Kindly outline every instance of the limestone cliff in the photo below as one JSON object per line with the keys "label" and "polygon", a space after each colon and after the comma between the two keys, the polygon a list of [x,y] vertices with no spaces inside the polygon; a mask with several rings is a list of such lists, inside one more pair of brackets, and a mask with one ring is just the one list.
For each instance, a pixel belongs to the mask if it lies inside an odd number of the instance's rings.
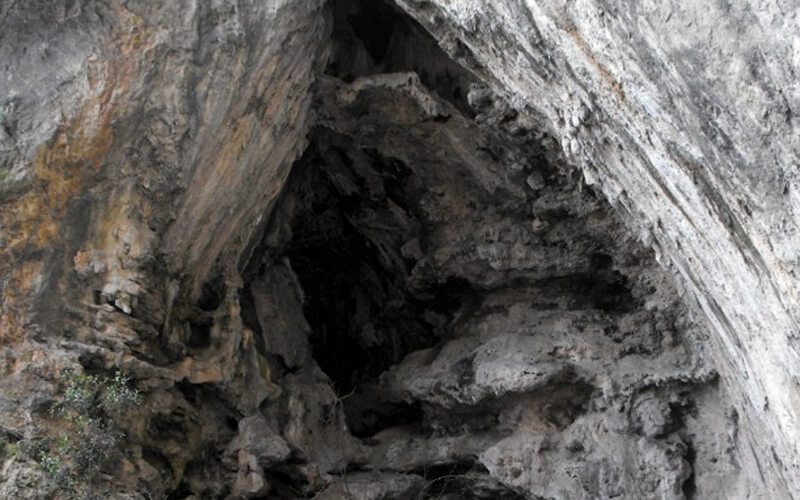
{"label": "limestone cliff", "polygon": [[0,430],[3,440],[0,498],[67,498],[72,485],[54,489],[36,451],[65,428],[52,412],[63,399],[68,372],[128,375],[144,400],[118,421],[125,438],[91,486],[98,498],[140,499],[261,498],[379,499],[444,498],[794,498],[800,490],[797,312],[798,184],[798,9],[790,1],[698,4],[688,2],[403,0],[141,1],[4,2],[0,11],[0,222]]}

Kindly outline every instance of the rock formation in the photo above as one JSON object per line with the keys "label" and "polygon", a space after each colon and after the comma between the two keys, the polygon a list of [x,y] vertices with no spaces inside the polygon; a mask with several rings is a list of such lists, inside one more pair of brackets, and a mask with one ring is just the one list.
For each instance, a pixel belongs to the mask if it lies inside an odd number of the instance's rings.
{"label": "rock formation", "polygon": [[3,440],[0,498],[58,498],[35,451],[65,427],[50,411],[64,399],[67,372],[108,376],[121,369],[141,393],[144,401],[120,418],[122,446],[92,486],[101,498],[135,499],[268,498],[370,499],[709,498],[796,498],[800,485],[797,313],[798,183],[798,10],[789,3],[644,4],[606,0],[567,2],[446,0],[108,1],[35,1],[0,4],[0,60],[7,76],[0,81],[0,430]]}

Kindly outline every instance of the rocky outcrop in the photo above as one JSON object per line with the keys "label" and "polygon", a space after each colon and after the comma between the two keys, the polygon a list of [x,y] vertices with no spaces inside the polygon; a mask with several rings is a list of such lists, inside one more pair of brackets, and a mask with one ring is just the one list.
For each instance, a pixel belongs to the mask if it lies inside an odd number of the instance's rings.
{"label": "rocky outcrop", "polygon": [[105,497],[130,498],[790,498],[797,489],[795,349],[795,241],[796,85],[780,56],[790,58],[790,16],[777,16],[780,6],[711,6],[717,17],[670,2],[658,7],[591,1],[574,3],[365,1],[187,2],[13,3],[0,7],[0,56],[9,76],[0,83],[0,340],[3,350],[0,389],[0,430],[5,440],[0,497],[42,498],[48,480],[34,451],[64,427],[48,410],[63,397],[64,373],[71,370],[102,375],[122,368],[145,399],[117,423],[125,433],[122,452],[94,485]]}
{"label": "rocky outcrop", "polygon": [[685,284],[712,325],[716,356],[732,392],[732,403],[741,415],[751,468],[772,471],[765,479],[780,497],[800,489],[796,480],[800,459],[792,438],[800,432],[798,384],[793,371],[800,355],[797,344],[797,165],[800,152],[796,131],[800,93],[794,71],[799,54],[793,40],[798,15],[795,9],[777,2],[734,5],[724,2],[708,5],[669,2],[647,5],[624,2],[421,2],[401,0],[397,3],[434,33],[451,56],[477,72],[519,110],[537,117],[538,124],[558,138],[571,163],[581,168],[587,183],[598,187],[646,243],[655,248],[663,264]]}
{"label": "rocky outcrop", "polygon": [[[6,3],[0,9],[2,40],[0,52],[6,75],[0,87],[2,169],[0,337],[3,345],[2,427],[29,440],[47,435],[53,425],[46,408],[60,390],[57,384],[65,368],[76,366],[95,371],[121,367],[148,395],[139,415],[133,415],[127,434],[135,444],[120,490],[153,492],[174,491],[182,481],[218,482],[220,492],[232,483],[194,466],[209,448],[225,449],[238,424],[224,425],[231,411],[250,413],[276,390],[261,375],[237,310],[235,263],[279,190],[294,159],[303,151],[310,121],[310,85],[324,66],[329,29],[321,1],[236,3],[54,2]],[[36,489],[23,492],[8,484],[27,463],[19,457],[5,468],[7,498],[37,497]]]}

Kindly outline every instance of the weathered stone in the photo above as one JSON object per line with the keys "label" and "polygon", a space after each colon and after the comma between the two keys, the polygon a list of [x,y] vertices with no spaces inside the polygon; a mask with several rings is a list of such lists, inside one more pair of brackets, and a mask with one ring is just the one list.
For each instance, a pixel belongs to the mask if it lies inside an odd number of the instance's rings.
{"label": "weathered stone", "polygon": [[[588,183],[596,185],[645,241],[653,245],[663,265],[678,277],[709,320],[719,365],[742,419],[745,469],[757,483],[766,480],[771,495],[790,496],[800,489],[797,482],[800,460],[793,436],[800,434],[800,402],[794,369],[800,357],[796,344],[797,316],[798,233],[796,167],[800,153],[797,124],[800,89],[792,69],[798,53],[792,42],[796,12],[787,15],[779,3],[701,5],[666,2],[642,4],[616,1],[554,2],[488,2],[468,0],[422,2],[398,0],[398,4],[435,34],[443,48],[511,102],[520,112],[535,115],[539,127],[560,138],[569,162],[582,169]],[[761,402],[769,400],[770,412],[763,412]],[[758,469],[775,471],[762,479]],[[581,128],[572,123],[577,114]]]}
{"label": "weathered stone", "polygon": [[243,451],[249,456],[255,457],[259,466],[265,468],[284,461],[290,456],[291,451],[286,442],[270,428],[268,421],[261,414],[241,419],[238,424],[239,433],[229,447],[229,451],[235,453]]}
{"label": "weathered stone", "polygon": [[321,500],[334,500],[344,498],[356,500],[378,500],[388,498],[412,498],[424,487],[425,481],[421,476],[402,474],[376,473],[355,473],[339,480],[319,492],[315,497]]}
{"label": "weathered stone", "polygon": [[64,428],[47,410],[62,397],[67,370],[108,375],[121,368],[145,394],[144,403],[121,418],[123,457],[92,486],[108,498],[473,498],[794,498],[799,490],[797,438],[800,433],[797,367],[798,111],[796,12],[780,3],[697,5],[589,0],[570,2],[443,0],[196,1],[5,2],[0,13],[0,203],[0,436],[26,453],[2,453],[0,497],[37,499],[49,493],[34,449]]}

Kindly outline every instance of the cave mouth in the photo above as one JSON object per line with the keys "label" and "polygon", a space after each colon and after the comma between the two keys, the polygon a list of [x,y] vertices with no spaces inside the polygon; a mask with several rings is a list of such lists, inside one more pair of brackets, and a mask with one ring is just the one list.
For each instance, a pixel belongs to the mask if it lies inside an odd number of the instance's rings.
{"label": "cave mouth", "polygon": [[[321,128],[313,132],[311,144],[292,169],[275,212],[287,216],[285,229],[272,226],[271,231],[289,234],[279,243],[262,250],[271,261],[289,262],[302,291],[302,313],[310,329],[308,340],[314,362],[329,377],[332,387],[341,400],[350,432],[356,437],[366,438],[385,428],[423,421],[423,412],[419,404],[384,400],[374,389],[379,376],[410,353],[435,346],[447,338],[453,316],[480,293],[466,280],[449,277],[418,283],[412,277],[413,268],[420,258],[425,237],[424,224],[414,215],[420,182],[401,161],[381,156],[376,150],[357,148],[350,139]],[[249,296],[247,284],[242,297]]]}
{"label": "cave mouth", "polygon": [[[352,161],[344,151],[336,148],[322,150],[318,146],[312,148],[293,170],[287,185],[302,201],[302,208],[297,211],[291,225],[292,238],[281,256],[289,259],[305,293],[304,312],[312,332],[310,340],[315,361],[331,379],[336,390],[341,395],[352,393],[363,380],[373,379],[408,353],[432,346],[444,335],[441,328],[458,305],[456,286],[444,284],[438,289],[413,292],[409,289],[408,278],[412,263],[397,250],[398,237],[391,212],[403,207],[391,206],[388,198],[378,196],[364,197],[357,192],[348,192],[346,185],[360,185],[363,181],[351,170]],[[374,172],[372,189],[387,192],[400,190],[403,179],[408,173],[401,164],[376,157],[370,158]]]}
{"label": "cave mouth", "polygon": [[[544,309],[596,309],[610,313],[623,313],[637,306],[626,277],[614,269],[614,259],[602,247],[603,226],[589,227],[587,214],[597,211],[601,201],[576,191],[571,178],[553,165],[553,156],[545,151],[540,133],[514,125],[517,115],[477,82],[472,74],[454,62],[419,24],[386,1],[332,0],[332,57],[324,78],[350,85],[356,79],[402,75],[400,89],[387,88],[382,82],[344,110],[323,86],[317,89],[316,106],[321,120],[308,134],[308,148],[293,166],[245,269],[245,285],[241,293],[244,323],[256,333],[256,344],[264,356],[291,374],[301,363],[286,349],[271,349],[269,335],[306,336],[312,360],[329,378],[338,397],[341,398],[350,430],[357,437],[368,437],[384,428],[422,421],[424,410],[418,402],[386,401],[375,389],[380,375],[414,352],[443,345],[461,332],[452,331],[455,318],[471,314],[482,300],[499,288],[518,288],[538,291],[525,294]],[[258,312],[252,280],[271,281],[267,267],[283,266],[284,284],[296,288],[301,310],[292,321],[278,303],[264,322]],[[417,90],[402,87],[415,85],[441,103],[443,114],[394,124],[418,113],[419,103],[407,101]],[[508,265],[512,252],[527,252],[517,270]],[[486,162],[486,172],[476,172],[472,164],[478,154]],[[291,323],[290,331],[279,332],[264,323]],[[480,234],[457,234],[458,225],[473,226]],[[532,214],[543,228],[535,236],[530,229]],[[451,253],[443,258],[457,264],[438,263],[436,253]],[[460,140],[476,142],[465,152]],[[453,235],[463,241],[451,245],[447,239]],[[297,344],[298,341],[280,339],[279,344]],[[444,127],[447,132],[437,133],[432,127]],[[465,139],[442,139],[463,134]],[[355,119],[355,130],[345,122]]]}
{"label": "cave mouth", "polygon": [[[543,134],[441,51],[434,40],[416,23],[385,2],[333,0],[333,57],[314,93],[317,121],[308,134],[308,147],[292,168],[240,270],[245,282],[240,294],[243,323],[255,333],[254,346],[266,361],[276,383],[289,393],[275,408],[301,399],[308,414],[317,413],[313,423],[303,422],[314,436],[293,465],[303,465],[323,456],[337,417],[345,419],[335,439],[349,456],[341,463],[326,465],[330,474],[383,470],[421,478],[437,486],[424,494],[447,495],[479,482],[489,488],[474,498],[518,498],[479,457],[483,449],[470,438],[500,439],[516,431],[514,419],[533,422],[556,436],[588,413],[606,410],[605,402],[596,403],[599,365],[629,356],[657,356],[665,350],[663,331],[674,325],[674,312],[642,311],[643,302],[661,286],[653,259],[628,239],[629,235],[606,202],[568,173],[556,141]],[[379,456],[381,447],[440,438],[462,443],[446,460],[433,455],[397,463],[391,455]],[[584,454],[583,447],[571,446],[569,454]],[[311,391],[307,400],[297,393]]]}
{"label": "cave mouth", "polygon": [[[265,229],[243,265],[245,282],[241,295],[243,323],[257,333],[255,343],[260,353],[285,374],[296,372],[301,364],[289,349],[271,346],[269,336],[306,336],[312,359],[326,376],[342,404],[349,431],[356,437],[367,438],[386,428],[423,421],[424,412],[419,402],[388,401],[375,389],[379,376],[408,354],[442,344],[449,336],[453,318],[465,305],[479,299],[482,288],[461,277],[427,272],[422,280],[413,271],[424,256],[428,225],[420,211],[420,201],[429,194],[426,181],[407,163],[336,131],[336,127],[317,126],[309,133],[307,150],[293,165]],[[466,96],[473,77],[444,53],[433,38],[420,25],[389,2],[366,0],[332,0],[329,5],[333,22],[331,59],[324,75],[349,83],[360,77],[413,71],[425,87],[466,116],[474,116]],[[265,282],[275,278],[267,268],[277,265],[287,267],[291,285],[296,288],[303,316],[285,322],[279,315],[294,316],[277,303],[265,307],[276,311],[266,319],[255,281]],[[269,322],[292,323],[289,333],[271,326]],[[276,342],[284,346],[297,343],[286,339]],[[307,331],[303,332],[302,323],[307,321]]]}

